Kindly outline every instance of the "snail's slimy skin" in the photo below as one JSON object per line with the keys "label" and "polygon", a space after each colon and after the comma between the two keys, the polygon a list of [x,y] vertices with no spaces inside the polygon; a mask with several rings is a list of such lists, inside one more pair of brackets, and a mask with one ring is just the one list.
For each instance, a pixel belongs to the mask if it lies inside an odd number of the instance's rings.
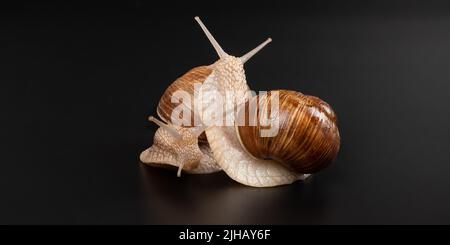
{"label": "snail's slimy skin", "polygon": [[177,131],[184,137],[181,139],[176,139],[168,132],[163,128],[159,128],[155,134],[154,143],[151,147],[142,152],[139,159],[144,163],[154,166],[166,167],[164,165],[169,165],[180,168],[187,173],[202,174],[217,172],[221,170],[212,156],[212,153],[208,145],[204,143],[198,143],[197,137],[192,137],[188,128],[176,127]]}
{"label": "snail's slimy skin", "polygon": [[204,153],[201,160],[200,161],[196,168],[189,170],[185,171],[188,173],[193,174],[206,174],[218,172],[222,170],[220,166],[217,163],[213,156],[213,154],[209,144],[205,143],[200,143],[199,146],[200,150]]}
{"label": "snail's slimy skin", "polygon": [[256,159],[249,155],[240,144],[235,131],[234,127],[212,127],[206,130],[206,134],[215,159],[225,173],[237,182],[250,186],[257,187],[269,187],[281,185],[290,184],[298,180],[303,180],[310,175],[299,174],[289,170],[277,162],[270,160],[266,160]]}

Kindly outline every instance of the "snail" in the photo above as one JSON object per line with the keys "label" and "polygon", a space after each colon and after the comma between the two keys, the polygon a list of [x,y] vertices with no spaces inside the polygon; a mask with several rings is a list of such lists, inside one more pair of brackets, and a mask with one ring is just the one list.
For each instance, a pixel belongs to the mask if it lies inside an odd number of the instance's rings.
{"label": "snail", "polygon": [[[302,180],[325,167],[336,158],[339,149],[340,139],[335,113],[327,103],[316,97],[304,95],[298,92],[284,90],[272,91],[265,95],[251,96],[250,90],[247,84],[243,64],[270,42],[270,38],[242,57],[236,57],[226,54],[198,17],[197,21],[214,47],[220,59],[211,65],[194,68],[171,84],[162,97],[158,106],[157,112],[163,121],[169,124],[173,123],[173,111],[182,108],[183,114],[187,113],[194,114],[193,118],[189,117],[188,124],[200,119],[201,125],[194,124],[195,128],[187,128],[182,125],[176,125],[177,132],[184,134],[173,145],[164,145],[170,130],[160,135],[155,135],[154,146],[163,145],[164,149],[156,147],[162,156],[168,152],[175,152],[174,148],[179,148],[187,142],[197,150],[194,146],[204,131],[211,151],[204,151],[206,158],[211,156],[217,164],[229,177],[243,184],[258,187],[267,187],[288,184],[298,180]],[[276,93],[280,106],[273,111],[277,115],[271,115],[270,120],[276,119],[278,123],[278,133],[272,137],[263,137],[261,133],[265,125],[241,125],[235,122],[241,118],[250,119],[250,114],[256,115],[253,119],[259,121],[261,115],[268,116],[263,112],[272,105],[271,100]],[[179,90],[183,90],[196,99],[201,98],[200,108],[196,108],[190,101],[183,101],[183,107],[176,107],[172,102],[174,94]],[[227,120],[231,120],[232,124],[224,126],[205,123],[204,110],[215,112],[225,115]],[[166,159],[158,162],[179,166],[179,173],[182,169],[191,170],[200,166],[200,154],[196,154],[195,160],[188,163],[172,163],[173,159]],[[216,101],[217,97],[227,98],[227,102],[231,101],[231,110],[223,114],[223,102]],[[201,97],[193,87],[196,83],[201,83]],[[178,151],[178,158],[187,159],[183,155],[190,151]],[[258,106],[249,108],[255,101]]]}
{"label": "snail", "polygon": [[141,161],[150,165],[161,167],[167,165],[178,167],[177,176],[180,177],[182,170],[196,174],[213,173],[221,170],[212,156],[211,150],[207,144],[208,143],[198,143],[198,136],[202,133],[195,129],[174,126],[163,122],[151,116],[148,119],[158,125],[159,127],[154,136],[154,144],[149,148],[142,152],[140,156]]}
{"label": "snail", "polygon": [[[279,96],[279,106],[275,114],[271,119],[277,118],[279,127],[278,132],[274,137],[264,137],[260,135],[264,127],[258,123],[253,126],[247,124],[241,125],[237,124],[233,127],[210,127],[205,131],[216,162],[228,176],[240,183],[251,186],[260,187],[267,187],[288,184],[298,180],[303,180],[312,174],[326,167],[336,158],[340,145],[340,138],[335,113],[327,103],[314,96],[308,96],[294,91],[281,90],[277,91],[271,91],[267,94],[253,97],[250,101],[240,106],[236,118],[245,118],[247,122],[251,114],[256,115],[257,123],[266,110],[270,103],[270,98],[274,92]],[[256,102],[257,106],[252,110],[246,110],[247,105]]]}

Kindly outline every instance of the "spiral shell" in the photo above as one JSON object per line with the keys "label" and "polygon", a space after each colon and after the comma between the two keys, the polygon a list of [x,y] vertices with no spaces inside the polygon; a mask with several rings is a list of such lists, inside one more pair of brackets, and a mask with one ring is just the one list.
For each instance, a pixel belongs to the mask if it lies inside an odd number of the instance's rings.
{"label": "spiral shell", "polygon": [[[185,91],[191,95],[191,101],[190,105],[186,105],[194,112],[196,109],[194,106],[194,94],[195,84],[203,84],[203,83],[213,71],[209,66],[200,66],[192,69],[177,79],[166,89],[159,102],[157,109],[157,113],[162,120],[166,122],[171,122],[171,115],[177,104],[171,102],[172,97],[176,91]],[[199,140],[206,141],[206,137],[204,133],[200,135]],[[194,125],[194,116],[191,116],[191,125]],[[185,126],[190,127],[192,126]]]}
{"label": "spiral shell", "polygon": [[[273,137],[261,137],[260,132],[262,128],[259,118],[261,114],[260,109],[265,109],[270,107],[270,101],[271,92],[265,95],[252,97],[252,100],[258,100],[260,104],[252,110],[257,110],[258,123],[254,126],[249,126],[248,123],[244,126],[236,126],[237,134],[241,144],[252,156],[261,159],[274,159],[293,171],[300,173],[314,173],[328,166],[336,157],[339,150],[340,142],[340,137],[337,125],[337,119],[335,113],[327,103],[316,97],[305,95],[299,92],[284,90],[278,90],[279,98],[279,127],[278,134]],[[247,123],[252,112],[246,109],[241,108],[239,113],[250,112],[245,115]]]}

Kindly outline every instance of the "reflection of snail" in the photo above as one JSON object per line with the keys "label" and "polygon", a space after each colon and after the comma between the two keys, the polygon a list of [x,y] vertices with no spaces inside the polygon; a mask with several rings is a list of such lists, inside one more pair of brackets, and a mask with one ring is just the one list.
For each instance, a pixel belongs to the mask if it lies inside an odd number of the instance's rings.
{"label": "reflection of snail", "polygon": [[[177,131],[181,137],[177,139],[170,137],[168,133],[157,133],[154,140],[154,146],[166,143],[164,151],[177,152],[178,159],[189,159],[189,161],[173,163],[150,157],[155,156],[150,149],[141,154],[141,160],[146,163],[151,162],[165,163],[177,166],[181,169],[192,170],[199,168],[206,162],[209,166],[214,166],[212,158],[234,180],[247,185],[261,187],[273,186],[291,183],[325,167],[336,157],[339,149],[340,139],[334,112],[329,105],[316,97],[307,96],[297,92],[284,90],[276,91],[279,96],[279,109],[278,113],[279,131],[275,137],[261,137],[262,126],[258,124],[254,126],[205,126],[194,128],[186,128],[170,126],[172,113],[175,107],[171,102],[171,98],[174,92],[180,89],[194,95],[194,83],[200,83],[212,94],[218,94],[224,97],[232,93],[233,106],[239,108],[238,116],[243,116],[248,119],[250,115],[241,115],[248,110],[243,110],[243,106],[255,101],[261,102],[248,114],[260,115],[261,112],[269,107],[271,94],[252,97],[249,102],[243,94],[248,94],[249,90],[242,65],[268,43],[269,39],[247,54],[239,58],[226,54],[197,16],[197,20],[220,57],[218,61],[211,65],[198,67],[193,69],[175,81],[166,91],[162,97],[158,106],[158,115],[169,124],[163,126],[165,131]],[[204,129],[213,155],[207,150],[201,152],[197,146],[198,138],[202,133]],[[207,107],[211,110],[222,110],[223,105],[207,99],[203,107]],[[192,103],[186,105],[196,115],[200,114]],[[164,155],[162,152],[156,155]]]}

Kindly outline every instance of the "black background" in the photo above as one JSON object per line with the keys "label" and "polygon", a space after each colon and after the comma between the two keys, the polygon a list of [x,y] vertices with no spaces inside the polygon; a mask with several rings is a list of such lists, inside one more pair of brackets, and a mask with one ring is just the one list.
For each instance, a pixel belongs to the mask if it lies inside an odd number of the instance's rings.
{"label": "black background", "polygon": [[[193,3],[132,1],[105,5],[61,4],[26,4],[2,6],[0,17],[0,147],[0,224],[450,224],[450,95],[450,4],[445,1],[306,1],[298,3],[280,2],[203,2]],[[170,83],[192,67],[213,63],[217,56],[194,19],[198,14],[227,52],[236,55],[242,55],[270,36],[274,41],[246,65],[247,82],[253,90],[290,89],[317,96],[331,104],[338,115],[342,142],[340,153],[335,163],[306,183],[298,182],[288,186],[257,189],[238,184],[222,173],[210,175],[184,175],[180,178],[172,171],[143,166],[138,159],[139,153],[151,144],[156,126],[146,121],[147,115],[154,115],[159,98]]]}

